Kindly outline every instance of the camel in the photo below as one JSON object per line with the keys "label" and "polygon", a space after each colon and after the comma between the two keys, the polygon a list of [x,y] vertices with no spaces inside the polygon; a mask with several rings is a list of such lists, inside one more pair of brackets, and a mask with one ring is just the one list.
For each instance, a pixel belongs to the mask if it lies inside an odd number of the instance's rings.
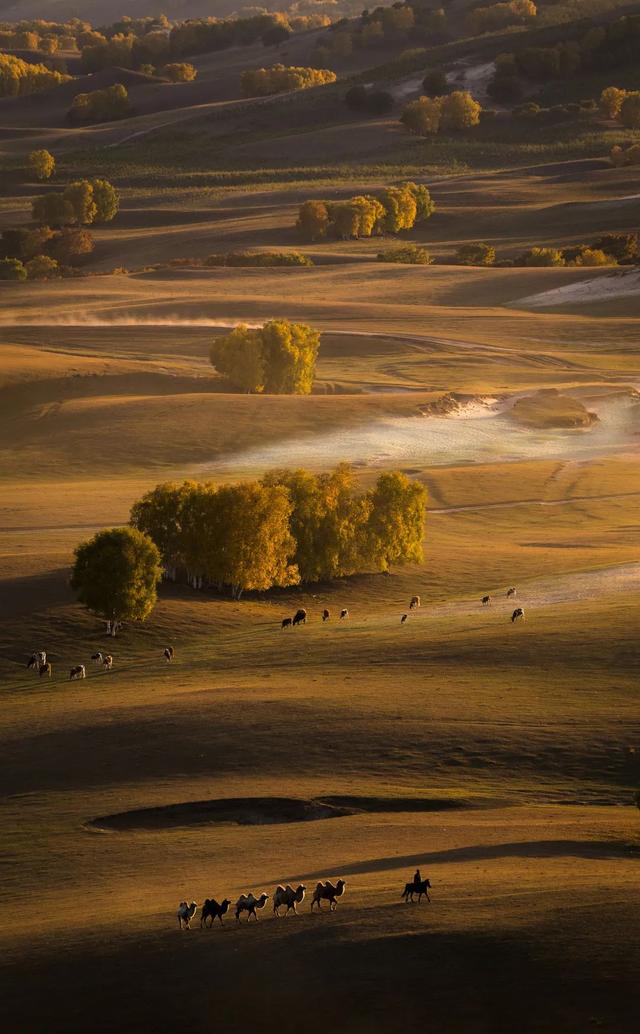
{"label": "camel", "polygon": [[321,910],[321,900],[325,899],[329,901],[329,911],[335,911],[337,907],[337,898],[342,896],[345,892],[346,882],[340,878],[335,886],[329,881],[318,883],[313,895],[311,906],[311,911],[313,911],[314,904],[317,904],[319,912]]}
{"label": "camel", "polygon": [[525,620],[525,613],[523,608],[519,607],[513,611],[511,618],[512,624],[519,619]]}
{"label": "camel", "polygon": [[401,896],[407,902],[414,903],[414,894],[418,893],[418,903],[420,903],[423,896],[426,896],[427,902],[431,901],[428,891],[431,886],[429,879],[424,879],[417,883],[414,881],[407,883]]}
{"label": "camel", "polygon": [[303,901],[306,889],[306,885],[300,884],[295,891],[288,883],[286,887],[278,886],[275,891],[273,897],[273,911],[276,916],[279,916],[279,909],[282,905],[286,905],[285,918],[291,909],[297,915],[296,904]]}
{"label": "camel", "polygon": [[180,903],[177,913],[180,928],[190,929],[190,921],[195,916],[198,907],[196,903],[192,901],[190,905],[185,901]]}
{"label": "camel", "polygon": [[252,914],[257,922],[257,910],[264,908],[269,895],[263,892],[258,899],[251,892],[247,895],[241,895],[236,903],[236,907],[235,916],[237,921],[240,921],[240,914],[244,911],[248,911],[248,917],[247,922],[249,922]]}
{"label": "camel", "polygon": [[209,926],[212,926],[217,917],[221,924],[223,923],[223,917],[228,911],[231,901],[225,898],[220,904],[214,899],[205,899],[201,910],[200,927],[207,927],[207,919],[210,919]]}

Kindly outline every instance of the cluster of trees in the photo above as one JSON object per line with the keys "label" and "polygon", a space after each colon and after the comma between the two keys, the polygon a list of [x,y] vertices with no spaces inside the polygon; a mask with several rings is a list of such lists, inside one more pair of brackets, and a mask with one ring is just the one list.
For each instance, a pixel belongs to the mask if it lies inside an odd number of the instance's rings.
{"label": "cluster of trees", "polygon": [[312,389],[321,333],[304,324],[293,323],[284,319],[270,320],[260,328],[250,328],[241,324],[228,334],[215,339],[210,348],[210,361],[217,371],[227,378],[232,385],[242,392],[276,394],[309,394]]}
{"label": "cluster of trees", "polygon": [[317,476],[303,470],[281,470],[270,473],[260,481],[221,486],[190,482],[159,485],[132,506],[131,526],[151,539],[159,550],[167,577],[174,579],[182,575],[195,587],[214,586],[220,591],[228,589],[236,600],[247,590],[260,590],[330,580],[368,570],[387,570],[391,564],[421,561],[426,507],[426,488],[400,473],[382,473],[371,492],[358,494],[352,469],[342,464],[335,471]]}
{"label": "cluster of trees", "polygon": [[495,264],[496,260],[496,251],[493,246],[485,242],[468,242],[459,247],[456,254],[457,262],[462,265],[477,266],[490,266]]}
{"label": "cluster of trees", "polygon": [[514,53],[503,53],[496,58],[494,76],[489,86],[490,93],[497,101],[517,100],[521,95],[522,89],[519,78],[541,82],[557,79],[570,78],[587,72],[598,73],[632,64],[637,61],[638,47],[640,43],[640,15],[630,15],[603,24],[593,26],[578,38],[565,40],[552,46],[524,48]]}
{"label": "cluster of trees", "polygon": [[473,8],[467,18],[467,24],[470,34],[474,36],[489,32],[495,32],[516,25],[530,24],[537,18],[537,8],[533,0],[508,0],[493,5]]}
{"label": "cluster of trees", "polygon": [[232,252],[213,254],[208,256],[205,261],[205,266],[242,267],[310,267],[314,265],[313,261],[308,257],[297,251],[281,252],[266,251],[262,252],[244,251],[246,252]]}
{"label": "cluster of trees", "polygon": [[23,227],[4,230],[0,239],[0,256],[4,263],[1,278],[18,280],[31,279],[49,279],[63,274],[68,267],[76,265],[93,252],[95,245],[93,237],[86,229],[78,227],[70,227],[55,231],[48,226],[40,226],[35,228]]}
{"label": "cluster of trees", "polygon": [[408,244],[400,246],[391,247],[377,254],[377,261],[404,264],[432,265],[434,261],[427,249],[421,246],[413,244]]}
{"label": "cluster of trees", "polygon": [[406,182],[398,186],[385,187],[377,196],[357,196],[345,201],[331,202],[310,200],[303,203],[300,208],[296,227],[303,238],[316,241],[331,235],[341,239],[355,239],[385,233],[395,233],[413,228],[414,224],[425,222],[435,212],[435,206],[427,186]]}
{"label": "cluster of trees", "polygon": [[611,86],[603,90],[600,97],[600,111],[605,117],[617,120],[627,129],[640,129],[640,91],[629,91]]}
{"label": "cluster of trees", "polygon": [[10,54],[0,53],[0,97],[10,97],[23,96],[43,91],[68,81],[71,77],[60,72],[50,69],[43,64],[30,63]]}
{"label": "cluster of trees", "polygon": [[331,70],[308,67],[285,66],[281,64],[277,64],[269,68],[263,68],[252,70],[245,70],[241,75],[241,87],[244,97],[266,96],[283,92],[288,92],[336,82],[336,74]]}
{"label": "cluster of trees", "polygon": [[197,76],[197,70],[192,64],[184,62],[170,63],[164,66],[161,72],[163,76],[173,82],[187,82],[194,81]]}
{"label": "cluster of trees", "polygon": [[117,191],[110,182],[104,179],[82,179],[68,184],[62,192],[46,194],[34,200],[32,210],[34,221],[41,226],[50,226],[59,227],[77,224],[81,226],[109,222],[115,218],[119,209],[119,197]]}
{"label": "cluster of trees", "polygon": [[341,19],[333,24],[315,48],[313,58],[319,62],[328,62],[347,58],[356,50],[388,50],[408,42],[417,41],[433,45],[447,40],[447,16],[443,5],[415,1],[411,3],[396,2],[390,6],[364,10],[358,20]]}
{"label": "cluster of trees", "polygon": [[409,132],[422,136],[434,135],[441,131],[454,132],[473,127],[479,123],[482,110],[481,106],[468,91],[454,91],[448,95],[437,97],[422,96],[416,100],[409,103],[402,112],[400,120]]}
{"label": "cluster of trees", "polygon": [[68,113],[69,119],[74,122],[101,122],[115,120],[130,116],[133,110],[126,87],[119,82],[107,88],[78,94],[74,97]]}

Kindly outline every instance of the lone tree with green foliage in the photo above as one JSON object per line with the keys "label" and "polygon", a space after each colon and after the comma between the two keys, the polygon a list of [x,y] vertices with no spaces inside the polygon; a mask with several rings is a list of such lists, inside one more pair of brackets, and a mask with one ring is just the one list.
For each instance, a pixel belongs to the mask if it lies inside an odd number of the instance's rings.
{"label": "lone tree with green foliage", "polygon": [[161,557],[157,547],[150,537],[135,528],[125,527],[103,530],[76,548],[71,582],[80,602],[107,622],[107,633],[114,636],[123,621],[144,621],[152,611],[157,599],[157,585],[162,578]]}
{"label": "lone tree with green foliage", "polygon": [[55,170],[56,164],[54,156],[47,149],[39,149],[31,152],[28,156],[28,165],[37,180],[42,181],[50,179]]}
{"label": "lone tree with green foliage", "polygon": [[210,361],[215,368],[241,391],[248,393],[289,394],[309,394],[312,388],[320,339],[320,333],[304,324],[292,323],[285,319],[270,321],[261,328],[253,329],[241,324],[230,333],[214,340],[210,349]]}

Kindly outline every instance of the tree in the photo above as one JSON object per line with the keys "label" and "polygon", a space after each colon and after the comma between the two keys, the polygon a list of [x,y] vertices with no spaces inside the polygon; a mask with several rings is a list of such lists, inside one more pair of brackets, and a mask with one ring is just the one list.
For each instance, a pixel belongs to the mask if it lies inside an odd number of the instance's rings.
{"label": "tree", "polygon": [[3,231],[1,249],[3,257],[17,258],[23,261],[29,260],[35,256],[46,252],[50,241],[54,235],[52,230],[47,226],[41,226],[34,228],[20,227]]}
{"label": "tree", "polygon": [[88,230],[81,228],[67,228],[53,235],[48,248],[49,253],[60,263],[64,265],[74,265],[93,252],[95,245],[93,237]]}
{"label": "tree", "polygon": [[612,265],[616,264],[617,261],[600,249],[596,249],[587,247],[582,247],[578,252],[573,261],[576,266],[594,267],[599,266]]}
{"label": "tree", "polygon": [[74,97],[68,115],[71,120],[77,122],[94,122],[109,121],[127,117],[131,114],[132,108],[126,87],[120,82],[104,89],[78,94]]}
{"label": "tree", "polygon": [[300,235],[306,240],[314,241],[326,237],[330,222],[327,204],[321,201],[309,200],[301,205],[296,226]]}
{"label": "tree", "polygon": [[640,252],[638,234],[634,233],[627,234],[623,233],[613,233],[601,236],[594,241],[591,246],[594,249],[603,251],[620,262],[630,259],[637,258]]}
{"label": "tree", "polygon": [[422,184],[416,184],[412,182],[407,182],[402,185],[403,188],[411,193],[416,203],[416,211],[415,222],[419,224],[427,221],[433,215],[436,206],[427,187]]}
{"label": "tree", "polygon": [[640,129],[640,91],[634,91],[626,94],[622,102],[619,114],[619,118],[624,127],[628,129]]}
{"label": "tree", "polygon": [[264,391],[265,381],[265,366],[261,338],[259,331],[240,324],[230,333],[215,339],[210,347],[210,361],[215,368],[243,393],[260,393]]}
{"label": "tree", "polygon": [[70,225],[75,222],[75,213],[74,208],[70,201],[62,194],[51,193],[35,199],[32,206],[33,219],[42,225],[57,227]]}
{"label": "tree", "polygon": [[56,278],[59,274],[59,269],[58,262],[54,259],[47,255],[42,254],[36,256],[28,261],[25,266],[27,276],[29,280],[46,280]]}
{"label": "tree", "polygon": [[82,226],[93,223],[96,217],[98,209],[94,199],[93,185],[88,180],[83,179],[68,184],[64,191],[63,196],[73,209],[74,221]]}
{"label": "tree", "polygon": [[55,159],[46,149],[39,149],[31,152],[28,156],[28,161],[29,167],[36,178],[41,181],[48,180],[54,173],[56,164]]}
{"label": "tree", "polygon": [[112,221],[119,211],[119,196],[116,190],[110,182],[104,179],[93,179],[91,182],[93,193],[93,201],[96,207],[96,212],[93,220],[98,223],[104,223]]}
{"label": "tree", "polygon": [[421,97],[406,105],[402,112],[400,120],[409,132],[423,136],[433,135],[437,134],[440,128],[442,117],[442,98]]}
{"label": "tree", "polygon": [[412,244],[408,244],[401,246],[387,249],[377,255],[378,261],[406,264],[431,265],[434,261],[426,248]]}
{"label": "tree", "polygon": [[162,70],[162,74],[171,81],[175,83],[180,82],[189,82],[195,80],[198,74],[196,69],[191,63],[172,63],[164,66]]}
{"label": "tree", "polygon": [[159,484],[134,504],[130,513],[130,524],[151,538],[159,549],[164,567],[165,575],[175,581],[178,568],[185,564],[184,511],[186,502],[196,487],[194,482],[184,482],[183,484],[169,483]]}
{"label": "tree", "polygon": [[371,495],[371,509],[368,525],[370,555],[381,570],[387,570],[390,564],[410,562],[420,563],[423,558],[423,541],[426,510],[427,492],[424,486],[401,473],[387,472],[380,476]]}
{"label": "tree", "polygon": [[114,636],[122,621],[144,621],[152,611],[157,599],[156,587],[161,578],[160,554],[156,545],[147,535],[131,527],[105,529],[76,548],[71,584],[81,602],[92,612],[106,620],[108,632]]}
{"label": "tree", "polygon": [[13,258],[4,258],[0,260],[0,280],[23,281],[27,279],[27,273],[23,264],[20,260]]}
{"label": "tree", "polygon": [[310,394],[313,384],[316,363],[320,340],[320,333],[305,324],[291,322],[285,319],[271,321],[264,325],[260,332],[265,366],[265,392],[273,394]]}
{"label": "tree", "polygon": [[496,260],[496,251],[494,247],[484,242],[470,242],[459,247],[457,251],[457,260],[461,265],[476,266],[490,266],[494,264]]}
{"label": "tree", "polygon": [[416,200],[410,189],[406,185],[402,187],[388,187],[383,190],[380,197],[381,202],[386,212],[384,227],[389,233],[396,233],[405,229],[411,229],[416,222],[417,206]]}
{"label": "tree", "polygon": [[456,131],[472,127],[479,123],[482,109],[480,104],[466,91],[455,91],[442,99],[442,129]]}
{"label": "tree", "polygon": [[610,119],[617,119],[620,114],[622,104],[627,95],[627,91],[611,86],[602,90],[599,103],[600,110],[603,116]]}
{"label": "tree", "polygon": [[360,217],[360,212],[358,206],[351,201],[342,201],[333,203],[328,206],[328,211],[331,223],[331,227],[336,237],[340,240],[356,239],[359,235]]}
{"label": "tree", "polygon": [[427,98],[436,98],[441,96],[446,93],[448,85],[447,76],[443,69],[439,68],[434,68],[427,72],[423,80],[422,87]]}

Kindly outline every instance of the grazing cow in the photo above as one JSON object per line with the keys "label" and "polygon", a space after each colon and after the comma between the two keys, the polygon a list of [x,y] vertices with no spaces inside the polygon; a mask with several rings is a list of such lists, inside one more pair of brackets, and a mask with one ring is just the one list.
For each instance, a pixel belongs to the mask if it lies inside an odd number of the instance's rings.
{"label": "grazing cow", "polygon": [[330,619],[330,612],[327,608],[323,610],[322,618],[323,622],[324,622]]}
{"label": "grazing cow", "polygon": [[220,904],[214,899],[205,899],[201,910],[200,927],[207,927],[207,919],[211,920],[208,925],[212,926],[217,917],[221,924],[223,923],[223,917],[228,911],[231,901],[225,898]]}
{"label": "grazing cow", "polygon": [[524,609],[518,606],[513,612],[511,618],[512,623],[520,619],[525,620],[525,616]]}
{"label": "grazing cow", "polygon": [[69,679],[72,680],[78,679],[82,679],[86,678],[86,671],[84,665],[78,665],[71,668],[70,673]]}
{"label": "grazing cow", "polygon": [[103,657],[102,664],[104,670],[111,670],[113,665],[113,657],[107,654]]}
{"label": "grazing cow", "polygon": [[340,615],[340,619],[347,619],[349,616],[349,612],[347,608],[343,608],[341,611]]}
{"label": "grazing cow", "polygon": [[296,626],[301,623],[306,624],[307,613],[305,608],[301,608],[297,610],[297,611],[292,620],[292,625]]}
{"label": "grazing cow", "polygon": [[410,610],[420,608],[422,602],[419,595],[413,595],[410,601]]}
{"label": "grazing cow", "polygon": [[481,601],[482,605],[483,606],[487,606],[491,604],[491,597],[490,595],[486,595],[484,596],[483,596]]}
{"label": "grazing cow", "polygon": [[516,587],[509,587],[506,593],[506,597],[508,598],[512,598],[516,596]]}
{"label": "grazing cow", "polygon": [[297,915],[296,904],[303,901],[306,889],[306,885],[300,884],[295,891],[288,883],[286,887],[280,885],[276,887],[273,897],[273,911],[276,916],[279,916],[279,909],[282,905],[286,905],[285,918],[291,909]]}
{"label": "grazing cow", "polygon": [[27,670],[39,670],[40,665],[47,664],[47,656],[45,651],[40,651],[32,654],[27,663]]}
{"label": "grazing cow", "polygon": [[41,677],[45,675],[51,679],[52,673],[52,666],[50,662],[45,663],[39,666],[39,676]]}
{"label": "grazing cow", "polygon": [[91,655],[91,661],[98,665],[103,665],[104,656],[101,652],[97,652]]}
{"label": "grazing cow", "polygon": [[164,648],[163,655],[167,663],[173,662],[174,656],[174,648],[171,646],[167,646],[169,647]]}
{"label": "grazing cow", "polygon": [[414,903],[414,894],[418,893],[418,904],[424,895],[429,903],[431,900],[428,891],[431,886],[429,879],[425,879],[418,882],[414,881],[406,884],[401,896],[406,902]]}
{"label": "grazing cow", "polygon": [[248,911],[248,917],[247,922],[249,922],[252,914],[257,922],[258,917],[256,910],[264,908],[269,895],[263,892],[258,899],[251,892],[247,895],[241,895],[236,903],[235,917],[238,922],[240,921],[240,914],[244,911]]}
{"label": "grazing cow", "polygon": [[195,916],[198,907],[196,903],[192,901],[190,905],[185,901],[180,903],[177,914],[180,929],[185,928],[190,930],[190,921]]}
{"label": "grazing cow", "polygon": [[292,626],[292,619],[288,617],[289,618],[284,618],[281,623],[281,629],[283,629],[288,628]]}
{"label": "grazing cow", "polygon": [[320,912],[321,910],[321,900],[329,900],[329,911],[335,911],[337,907],[337,898],[342,896],[345,892],[346,882],[340,878],[335,886],[329,881],[318,883],[314,892],[311,907],[311,912],[316,904]]}
{"label": "grazing cow", "polygon": [[403,624],[407,621],[408,617],[408,615],[409,614],[405,613],[401,616],[401,624]]}

